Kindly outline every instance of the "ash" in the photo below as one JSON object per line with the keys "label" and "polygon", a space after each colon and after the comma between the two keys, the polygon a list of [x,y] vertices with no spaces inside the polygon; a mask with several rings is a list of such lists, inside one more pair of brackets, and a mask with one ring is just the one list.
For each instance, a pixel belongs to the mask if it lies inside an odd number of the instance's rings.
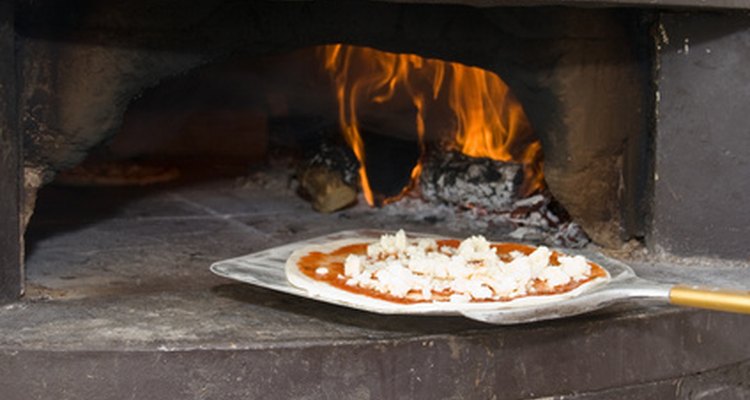
{"label": "ash", "polygon": [[580,226],[570,221],[569,215],[546,189],[537,194],[526,197],[522,196],[524,173],[522,164],[468,156],[456,151],[432,151],[424,162],[424,169],[419,184],[419,194],[398,202],[386,210],[407,219],[425,218],[476,232],[481,232],[487,236],[506,237],[515,241],[523,241],[565,247],[584,247],[590,240]]}
{"label": "ash", "polygon": [[457,206],[468,204],[500,212],[509,212],[513,210],[524,178],[523,168],[520,163],[508,162],[500,162],[487,158],[477,158],[464,155],[456,151],[437,152],[433,151],[424,164],[424,170],[420,178],[420,185],[422,197],[431,202],[447,204]]}
{"label": "ash", "polygon": [[449,226],[451,231],[462,232],[474,232],[496,240],[508,240],[544,244],[552,246],[575,248],[582,248],[591,241],[579,225],[571,221],[564,211],[557,210],[559,207],[551,196],[546,194],[538,194],[533,196],[515,201],[509,207],[510,211],[500,211],[474,206],[459,206],[429,202],[418,196],[407,197],[382,209],[382,213],[411,222],[427,221],[444,226]]}
{"label": "ash", "polygon": [[[335,213],[339,220],[358,221],[369,224],[371,228],[403,228],[450,235],[463,236],[474,234],[481,234],[491,240],[505,240],[572,248],[580,248],[591,242],[583,229],[571,219],[550,193],[546,191],[532,196],[511,201],[500,210],[482,204],[465,202],[447,202],[424,196],[420,190],[416,190],[398,201],[378,208],[369,207],[360,192],[356,206]],[[253,173],[238,181],[245,189],[274,192],[279,195],[296,197],[297,185],[291,159],[277,160],[269,166]],[[311,208],[310,213],[316,213]]]}

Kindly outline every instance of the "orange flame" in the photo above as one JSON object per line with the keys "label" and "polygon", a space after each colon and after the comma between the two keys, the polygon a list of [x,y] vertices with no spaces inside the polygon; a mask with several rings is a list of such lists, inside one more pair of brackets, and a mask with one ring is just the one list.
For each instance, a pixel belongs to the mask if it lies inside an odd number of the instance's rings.
{"label": "orange flame", "polygon": [[[425,137],[429,108],[439,109],[441,104],[447,104],[453,114],[454,126],[448,137],[452,139],[449,146],[469,156],[489,158],[500,161],[515,161],[523,164],[525,173],[524,194],[530,194],[542,188],[543,180],[540,142],[533,137],[530,124],[519,102],[514,98],[506,84],[495,73],[458,63],[426,58],[411,54],[397,54],[364,47],[337,44],[321,46],[320,53],[325,61],[325,67],[332,75],[336,89],[339,111],[339,122],[345,138],[360,162],[359,174],[365,198],[370,205],[375,204],[366,169],[366,156],[358,116],[364,105],[385,103],[393,100],[396,92],[406,92],[416,112],[415,126],[423,156],[425,149]],[[396,200],[413,188],[418,181],[423,166],[420,160],[412,169],[410,184],[402,190],[401,194],[385,201],[387,203]]]}

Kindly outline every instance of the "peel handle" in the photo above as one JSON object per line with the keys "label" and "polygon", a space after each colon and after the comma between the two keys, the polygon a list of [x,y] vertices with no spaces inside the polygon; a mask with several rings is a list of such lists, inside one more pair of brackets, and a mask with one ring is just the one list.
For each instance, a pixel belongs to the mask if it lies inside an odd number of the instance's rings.
{"label": "peel handle", "polygon": [[670,289],[669,300],[670,304],[715,310],[738,313],[750,314],[750,292],[746,291],[737,291],[677,285]]}

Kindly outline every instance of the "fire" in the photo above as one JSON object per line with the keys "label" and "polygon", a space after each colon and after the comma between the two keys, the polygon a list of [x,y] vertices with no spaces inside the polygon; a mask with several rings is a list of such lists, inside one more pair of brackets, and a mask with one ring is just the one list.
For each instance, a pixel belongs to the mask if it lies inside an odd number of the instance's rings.
{"label": "fire", "polygon": [[[523,164],[525,173],[524,194],[531,194],[543,187],[541,143],[533,137],[531,126],[519,102],[514,98],[507,85],[495,73],[458,63],[426,58],[411,54],[398,54],[357,46],[336,44],[321,46],[320,53],[334,81],[339,111],[339,122],[346,140],[360,162],[359,174],[365,198],[371,206],[375,201],[366,170],[366,157],[359,118],[363,108],[373,104],[382,104],[394,101],[397,93],[405,94],[415,111],[414,124],[423,156],[425,151],[426,133],[431,110],[438,114],[446,107],[453,120],[445,137],[449,138],[448,146],[469,156],[489,158],[500,161],[515,161]],[[410,190],[418,181],[423,166],[420,160],[412,169],[410,183],[393,201]]]}

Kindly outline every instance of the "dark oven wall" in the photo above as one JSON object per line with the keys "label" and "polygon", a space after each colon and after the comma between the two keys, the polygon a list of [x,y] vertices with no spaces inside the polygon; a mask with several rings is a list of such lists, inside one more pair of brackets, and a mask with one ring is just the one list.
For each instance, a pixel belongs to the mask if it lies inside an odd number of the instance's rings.
{"label": "dark oven wall", "polygon": [[0,4],[0,53],[4,55],[0,59],[0,85],[3,94],[0,98],[0,233],[0,282],[0,300],[15,299],[22,290],[21,248],[22,250],[19,216],[21,193],[21,144],[16,121],[15,71],[13,15],[11,4],[4,2]]}

